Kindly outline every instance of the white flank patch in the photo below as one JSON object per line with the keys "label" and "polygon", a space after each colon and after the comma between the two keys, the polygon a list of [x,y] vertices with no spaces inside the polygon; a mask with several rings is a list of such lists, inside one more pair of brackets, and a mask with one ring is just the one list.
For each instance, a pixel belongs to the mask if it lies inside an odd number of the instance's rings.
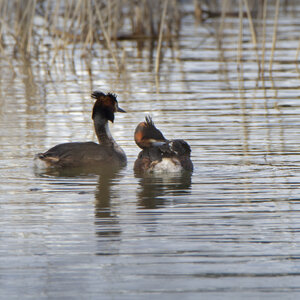
{"label": "white flank patch", "polygon": [[35,156],[34,158],[33,165],[34,163],[34,168],[39,169],[45,169],[49,167],[45,162],[46,161],[44,161],[39,158],[37,157],[39,156]]}
{"label": "white flank patch", "polygon": [[180,163],[177,159],[163,158],[162,161],[155,165],[153,169],[153,172],[157,173],[170,172],[174,173],[175,172],[181,172],[183,169]]}

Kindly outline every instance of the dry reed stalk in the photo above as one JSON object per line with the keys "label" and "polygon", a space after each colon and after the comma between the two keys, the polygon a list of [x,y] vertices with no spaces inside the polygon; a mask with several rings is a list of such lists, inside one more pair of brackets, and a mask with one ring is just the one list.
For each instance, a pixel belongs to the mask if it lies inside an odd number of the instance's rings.
{"label": "dry reed stalk", "polygon": [[176,25],[175,32],[176,30],[176,37],[173,42],[173,39],[172,42],[172,51],[175,53],[177,53],[177,55],[173,54],[174,58],[175,56],[176,61],[180,62],[180,58],[179,60],[180,54],[180,46],[179,39],[181,24],[181,13],[178,4],[177,0],[173,0],[173,8],[174,12],[175,20],[177,20]]}
{"label": "dry reed stalk", "polygon": [[217,32],[218,38],[217,36],[218,41],[221,41],[223,37],[223,33],[225,17],[228,7],[228,5],[229,1],[227,0],[223,1],[222,0],[221,17],[221,21]]}
{"label": "dry reed stalk", "polygon": [[[242,42],[243,36],[243,7],[242,0],[239,0],[239,33],[237,57],[238,75],[240,79],[240,73],[241,75],[243,72],[242,58],[243,44],[243,40]],[[240,82],[240,81],[239,79],[239,84]]]}
{"label": "dry reed stalk", "polygon": [[50,19],[51,13],[51,2],[48,2],[45,10],[44,20],[44,24],[42,30],[42,36],[45,37],[46,33],[46,32],[50,33],[49,29],[48,20]]}
{"label": "dry reed stalk", "polygon": [[196,23],[202,23],[203,21],[202,15],[203,13],[202,8],[199,1],[197,0],[193,0],[194,6],[194,14],[196,21]]}
{"label": "dry reed stalk", "polygon": [[[0,21],[0,52],[3,53],[4,53],[5,42],[4,39],[5,29],[4,27],[6,26],[5,21],[4,21],[1,16]],[[4,15],[8,14],[6,13],[8,8],[7,2],[2,1],[0,4],[0,12]]]}
{"label": "dry reed stalk", "polygon": [[262,45],[261,62],[261,73],[260,75],[263,82],[264,84],[264,72],[265,66],[264,68],[265,62],[265,55],[266,33],[266,29],[267,11],[267,1],[269,0],[265,0],[263,4],[263,22],[262,41]]}
{"label": "dry reed stalk", "polygon": [[[90,1],[87,1],[87,16],[86,16],[88,21],[87,28],[88,28],[87,31],[86,39],[85,39],[83,47],[85,48],[89,45],[92,45],[93,43],[93,35],[94,37],[93,30],[93,19],[91,3]],[[110,4],[110,1],[109,2]]]}
{"label": "dry reed stalk", "polygon": [[[0,18],[0,22],[1,28],[5,28],[4,29],[1,33],[1,39],[3,39],[5,34],[7,34],[11,36],[15,41],[17,44],[18,40],[18,39],[15,33],[12,29],[9,28],[10,25],[8,24],[7,23],[3,18]],[[3,44],[3,41],[2,42]]]}
{"label": "dry reed stalk", "polygon": [[[175,23],[174,22],[175,30],[175,35],[178,39],[180,32],[182,16],[182,12],[181,14],[179,6],[178,4],[178,0],[173,0],[173,11]],[[173,18],[170,21],[171,25],[173,23],[171,22]]]}
{"label": "dry reed stalk", "polygon": [[116,69],[119,71],[120,71],[120,67],[116,56],[112,48],[111,43],[111,38],[108,34],[105,28],[104,22],[97,2],[95,2],[96,14],[98,16],[98,20],[99,20],[102,32],[107,44],[107,46],[115,64]]}
{"label": "dry reed stalk", "polygon": [[260,74],[260,62],[257,47],[257,42],[256,35],[252,18],[248,3],[248,0],[243,0],[246,10],[247,16],[249,23],[251,35],[253,46],[256,56],[258,67],[258,74]]}
{"label": "dry reed stalk", "polygon": [[108,21],[107,30],[108,36],[112,37],[112,6],[111,8],[112,4],[112,1],[108,1],[107,5],[107,9],[108,13],[107,12],[108,17]]}
{"label": "dry reed stalk", "polygon": [[265,87],[265,73],[264,75],[265,67],[265,62],[266,42],[266,31],[267,11],[267,0],[265,0],[263,4],[263,14],[262,18],[263,22],[262,39],[261,62],[261,67],[260,78],[262,82],[262,87],[264,95],[265,103],[264,102],[265,112],[265,116],[268,121],[268,116],[269,112],[268,107],[267,89]]}
{"label": "dry reed stalk", "polygon": [[229,0],[224,0],[226,1],[222,1],[221,16],[221,21],[219,27],[217,31],[217,40],[219,51],[220,58],[220,62],[224,62],[223,63],[221,66],[223,67],[222,71],[225,75],[225,72],[223,72],[229,68],[226,67],[225,69],[224,66],[227,62],[226,61],[224,53],[225,51],[222,44],[223,44],[224,32],[224,27],[226,14],[229,6]]}
{"label": "dry reed stalk", "polygon": [[50,64],[50,66],[55,65],[54,63],[58,54],[60,49],[60,45],[58,44],[58,40],[59,34],[57,30],[56,31],[56,27],[59,22],[58,23],[59,11],[59,1],[56,1],[56,4],[54,8],[53,13],[50,13],[51,17],[49,29],[49,33],[52,37],[53,45],[54,43],[52,50],[53,48],[53,55]]}
{"label": "dry reed stalk", "polygon": [[161,47],[162,43],[163,32],[165,20],[168,3],[168,0],[165,0],[164,3],[163,11],[162,13],[160,25],[160,29],[158,42],[156,56],[155,68],[155,72],[157,73],[159,72],[160,64]]}
{"label": "dry reed stalk", "polygon": [[247,158],[249,153],[249,146],[248,142],[249,138],[249,128],[247,116],[247,102],[245,94],[244,82],[243,69],[242,57],[243,45],[243,19],[244,15],[243,10],[243,5],[242,1],[244,0],[239,0],[239,10],[238,14],[239,20],[239,32],[238,49],[237,54],[238,76],[238,82],[239,96],[241,103],[241,109],[240,111],[242,131],[243,132],[242,147],[244,158],[247,162]]}
{"label": "dry reed stalk", "polygon": [[16,13],[18,17],[18,22],[15,22],[15,26],[16,30],[15,31],[18,38],[17,46],[26,53],[28,54],[30,50],[30,43],[32,39],[33,20],[36,7],[36,0],[28,0],[30,1],[22,2],[18,2]]}
{"label": "dry reed stalk", "polygon": [[269,71],[271,75],[272,72],[272,68],[274,57],[275,50],[277,37],[277,32],[278,20],[279,12],[280,0],[276,0],[275,13],[275,17],[273,31],[272,44],[270,60],[269,67]]}

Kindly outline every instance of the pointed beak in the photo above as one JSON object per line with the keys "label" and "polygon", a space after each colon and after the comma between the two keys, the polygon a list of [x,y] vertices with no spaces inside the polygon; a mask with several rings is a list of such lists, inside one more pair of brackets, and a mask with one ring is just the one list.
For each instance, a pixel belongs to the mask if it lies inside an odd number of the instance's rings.
{"label": "pointed beak", "polygon": [[125,113],[127,112],[118,106],[116,111],[119,112]]}

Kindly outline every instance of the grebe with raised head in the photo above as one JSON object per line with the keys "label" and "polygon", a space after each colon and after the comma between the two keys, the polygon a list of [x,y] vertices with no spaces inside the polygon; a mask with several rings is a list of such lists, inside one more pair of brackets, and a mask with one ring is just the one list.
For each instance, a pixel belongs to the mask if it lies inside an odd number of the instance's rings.
{"label": "grebe with raised head", "polygon": [[115,141],[110,133],[108,121],[114,123],[114,112],[126,112],[118,106],[118,102],[115,95],[111,93],[104,94],[104,93],[95,90],[90,96],[96,100],[93,107],[92,116],[95,130],[99,143],[91,142],[73,142],[60,144],[55,146],[43,153],[38,153],[35,157],[36,165],[45,167],[70,168],[80,168],[82,167],[101,168],[101,166],[121,166],[125,166],[127,162],[126,154],[123,150]]}
{"label": "grebe with raised head", "polygon": [[191,153],[191,149],[188,143],[181,139],[167,140],[163,135],[160,130],[156,128],[150,116],[146,116],[145,121],[138,124],[134,134],[134,138],[136,143],[142,150],[139,154],[134,164],[134,168],[135,172],[140,173],[174,172],[188,171],[193,172],[193,164],[190,158]]}

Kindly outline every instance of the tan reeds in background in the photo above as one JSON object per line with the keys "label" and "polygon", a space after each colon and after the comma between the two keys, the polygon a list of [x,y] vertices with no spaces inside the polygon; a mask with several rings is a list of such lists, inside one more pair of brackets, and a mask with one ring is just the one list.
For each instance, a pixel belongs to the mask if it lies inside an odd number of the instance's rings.
{"label": "tan reeds in background", "polygon": [[[242,18],[248,22],[259,71],[260,73],[266,58],[265,39],[262,43],[261,56],[259,53],[257,37],[257,31],[262,29],[256,25],[257,18],[261,18],[265,27],[267,11],[269,6],[276,7],[275,16],[267,15],[273,18],[274,23],[273,40],[269,65],[269,71],[271,71],[276,47],[276,32],[280,8],[280,0],[259,1],[255,0],[192,0],[188,1],[170,0],[141,0],[137,1],[129,0],[26,0],[1,0],[0,5],[0,46],[1,56],[10,59],[16,59],[19,55],[38,60],[45,47],[52,50],[52,62],[54,63],[58,54],[73,47],[73,55],[75,47],[84,53],[93,49],[94,45],[98,45],[98,51],[107,50],[117,71],[123,70],[126,59],[122,41],[137,41],[137,45],[143,45],[144,41],[152,40],[155,44],[156,50],[156,61],[154,71],[159,72],[164,47],[171,46],[173,41],[180,39],[182,20],[186,15],[193,15],[197,22],[197,26],[206,26],[209,20],[219,23],[219,29],[215,32],[217,40],[223,39],[223,33],[224,18]],[[242,41],[237,41],[239,67],[241,65]],[[264,26],[263,32],[264,40],[267,33]],[[289,6],[289,1],[285,1],[284,5]],[[242,3],[242,11],[238,10]]]}

